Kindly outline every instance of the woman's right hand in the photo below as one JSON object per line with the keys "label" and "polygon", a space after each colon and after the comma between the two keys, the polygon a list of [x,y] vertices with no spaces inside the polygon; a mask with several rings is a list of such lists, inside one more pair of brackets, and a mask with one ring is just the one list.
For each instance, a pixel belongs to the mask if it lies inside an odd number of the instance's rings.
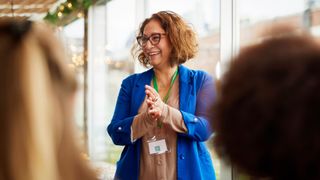
{"label": "woman's right hand", "polygon": [[160,96],[155,89],[150,86],[146,85],[145,88],[147,90],[145,90],[147,98],[146,102],[148,107],[147,110],[148,115],[154,120],[157,121],[161,117],[163,110],[164,106],[165,108],[165,103],[162,101]]}

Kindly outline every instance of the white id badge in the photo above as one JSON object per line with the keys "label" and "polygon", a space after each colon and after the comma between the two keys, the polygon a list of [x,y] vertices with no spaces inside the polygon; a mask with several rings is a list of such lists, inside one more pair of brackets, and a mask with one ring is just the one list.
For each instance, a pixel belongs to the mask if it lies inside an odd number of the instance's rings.
{"label": "white id badge", "polygon": [[168,151],[165,139],[163,139],[159,140],[150,142],[148,142],[149,148],[149,153],[152,154],[161,154],[166,152],[167,151]]}

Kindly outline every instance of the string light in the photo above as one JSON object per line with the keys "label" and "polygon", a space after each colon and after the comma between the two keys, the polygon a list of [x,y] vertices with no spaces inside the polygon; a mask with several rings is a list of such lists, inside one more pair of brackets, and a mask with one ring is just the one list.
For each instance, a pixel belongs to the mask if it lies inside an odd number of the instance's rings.
{"label": "string light", "polygon": [[79,18],[83,17],[83,15],[80,11],[77,15],[78,19]]}
{"label": "string light", "polygon": [[74,53],[71,59],[72,63],[74,66],[75,67],[80,67],[84,65],[84,60],[82,54],[77,55],[75,54]]}
{"label": "string light", "polygon": [[[63,19],[66,18],[71,17],[71,19],[74,18],[82,18],[86,15],[82,12],[85,10],[88,10],[89,7],[93,5],[96,1],[97,0],[67,0],[69,1],[64,0],[67,2],[62,3],[59,5],[58,6],[54,12],[48,12],[44,19],[54,24],[59,25],[57,24],[68,22]],[[11,0],[13,3],[13,1],[17,1],[15,0]],[[107,2],[109,1],[111,0],[107,0]]]}
{"label": "string light", "polygon": [[63,12],[58,12],[57,15],[60,19],[61,18],[63,14],[61,13]]}
{"label": "string light", "polygon": [[62,5],[58,8],[62,11],[63,11],[65,7]]}
{"label": "string light", "polygon": [[72,8],[72,3],[69,3],[67,4],[68,8]]}

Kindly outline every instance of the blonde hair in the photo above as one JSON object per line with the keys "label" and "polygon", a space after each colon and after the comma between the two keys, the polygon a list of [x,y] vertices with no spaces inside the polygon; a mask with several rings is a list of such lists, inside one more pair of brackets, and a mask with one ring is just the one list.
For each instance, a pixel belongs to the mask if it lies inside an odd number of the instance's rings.
{"label": "blonde hair", "polygon": [[48,180],[65,179],[69,180],[82,179],[96,179],[94,174],[87,165],[82,158],[75,140],[72,117],[72,99],[76,91],[76,80],[66,65],[65,59],[62,47],[54,36],[52,30],[43,24],[26,21],[22,21],[8,19],[0,21],[0,82],[2,87],[0,90],[0,142],[1,146],[0,155],[0,179],[29,180]]}

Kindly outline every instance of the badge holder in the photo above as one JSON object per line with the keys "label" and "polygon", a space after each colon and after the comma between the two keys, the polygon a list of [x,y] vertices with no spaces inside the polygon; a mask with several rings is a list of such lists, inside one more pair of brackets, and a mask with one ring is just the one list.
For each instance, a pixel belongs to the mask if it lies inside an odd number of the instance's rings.
{"label": "badge holder", "polygon": [[154,136],[148,140],[147,141],[149,149],[149,154],[152,155],[157,155],[170,152],[172,151],[167,147],[167,144],[165,138],[163,138],[157,139],[156,136]]}

